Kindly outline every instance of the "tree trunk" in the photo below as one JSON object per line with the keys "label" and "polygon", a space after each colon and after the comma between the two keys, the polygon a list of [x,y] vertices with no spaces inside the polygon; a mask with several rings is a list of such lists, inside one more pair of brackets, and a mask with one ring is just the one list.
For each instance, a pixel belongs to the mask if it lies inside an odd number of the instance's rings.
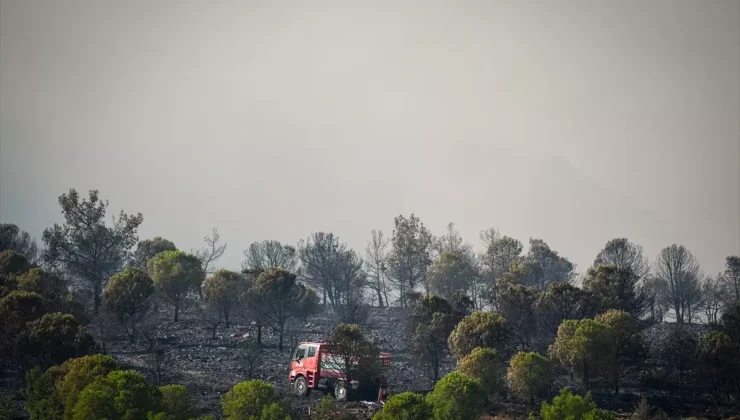
{"label": "tree trunk", "polygon": [[260,345],[262,344],[262,326],[260,322],[258,322],[257,325],[257,344]]}
{"label": "tree trunk", "polygon": [[383,300],[380,286],[378,286],[377,292],[379,307],[382,308],[383,308]]}
{"label": "tree trunk", "polygon": [[98,315],[99,309],[101,302],[101,289],[102,285],[100,280],[96,280],[94,284],[94,315]]}
{"label": "tree trunk", "polygon": [[127,335],[129,339],[129,344],[134,344],[135,340],[135,333],[134,329],[133,324],[133,322],[130,328],[129,325],[124,324],[124,328]]}
{"label": "tree trunk", "polygon": [[530,405],[533,406],[535,405],[535,392],[534,388],[531,388],[530,391]]}
{"label": "tree trunk", "polygon": [[615,373],[614,386],[615,395],[618,395],[619,393],[619,379],[617,375]]}
{"label": "tree trunk", "polygon": [[283,351],[283,328],[281,328],[279,334],[279,345],[278,347],[279,351]]}
{"label": "tree trunk", "polygon": [[436,384],[439,378],[439,357],[435,356],[433,362],[433,370],[434,368],[433,377],[434,383]]}
{"label": "tree trunk", "polygon": [[218,325],[219,324],[214,324],[212,330],[212,339],[215,340],[216,338],[216,333]]}
{"label": "tree trunk", "polygon": [[174,322],[178,322],[179,316],[179,296],[175,298],[174,303]]}
{"label": "tree trunk", "polygon": [[228,309],[224,309],[224,314],[225,326],[228,330],[230,324],[229,321],[229,311]]}

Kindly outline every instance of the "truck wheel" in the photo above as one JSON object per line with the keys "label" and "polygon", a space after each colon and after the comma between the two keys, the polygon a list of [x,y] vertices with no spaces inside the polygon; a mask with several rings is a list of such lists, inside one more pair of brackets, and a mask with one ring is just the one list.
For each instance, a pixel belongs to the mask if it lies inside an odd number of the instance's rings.
{"label": "truck wheel", "polygon": [[334,391],[335,399],[338,401],[346,401],[347,399],[347,389],[344,382],[343,381],[339,381],[335,384]]}
{"label": "truck wheel", "polygon": [[295,382],[294,380],[293,389],[296,396],[302,397],[307,396],[310,392],[309,387],[308,389],[307,384],[305,378],[301,376],[301,377],[296,378]]}

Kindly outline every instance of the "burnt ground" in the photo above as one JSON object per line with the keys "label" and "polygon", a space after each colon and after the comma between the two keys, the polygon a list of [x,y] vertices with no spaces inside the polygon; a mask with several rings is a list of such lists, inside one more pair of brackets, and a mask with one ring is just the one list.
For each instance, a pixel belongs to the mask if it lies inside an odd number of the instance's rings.
{"label": "burnt ground", "polygon": [[[220,397],[238,382],[249,379],[248,364],[243,348],[245,342],[257,336],[256,324],[236,318],[228,328],[219,327],[216,340],[211,338],[210,328],[200,323],[194,311],[188,310],[182,311],[179,322],[173,322],[169,311],[163,310],[158,313],[158,342],[165,352],[161,373],[162,383],[179,383],[187,386],[196,397],[204,413],[217,414],[220,404]],[[409,350],[407,310],[399,308],[371,308],[368,322],[363,327],[365,335],[379,346],[380,350],[392,353],[391,370],[389,374],[389,388],[391,393],[400,393],[408,390],[424,392],[432,388],[432,382],[426,370],[414,362],[413,353]],[[295,413],[307,413],[310,405],[318,403],[324,393],[314,391],[308,398],[298,398],[291,395],[288,377],[291,351],[299,341],[325,339],[337,321],[329,310],[321,314],[308,318],[306,322],[293,322],[285,336],[283,352],[277,349],[278,336],[268,328],[262,328],[263,350],[258,365],[253,369],[252,377],[272,383],[282,395],[291,398]],[[147,350],[148,344],[144,342],[131,345],[122,337],[108,345],[108,352],[124,366],[136,369],[148,375],[150,379],[156,382],[156,364],[154,356]],[[360,403],[347,403],[361,411],[367,411],[368,407]],[[451,370],[455,364],[449,359],[443,368],[444,372]]]}
{"label": "burnt ground", "polygon": [[[211,339],[210,329],[200,322],[194,309],[184,309],[178,322],[172,322],[170,308],[161,308],[151,321],[156,326],[157,346],[163,350],[158,375],[156,359],[145,341],[130,345],[125,336],[120,336],[108,344],[108,353],[120,362],[123,367],[140,371],[156,384],[178,383],[187,386],[196,399],[203,414],[219,414],[220,397],[237,383],[249,379],[247,359],[243,347],[245,342],[257,336],[256,324],[237,318],[229,328],[219,327],[216,339]],[[411,349],[408,322],[408,310],[400,308],[371,308],[369,320],[363,327],[364,333],[384,351],[392,353],[392,362],[389,377],[389,387],[392,394],[408,391],[425,393],[434,386],[427,369],[417,359]],[[642,395],[647,396],[652,406],[659,406],[672,415],[720,418],[732,414],[733,410],[716,404],[706,392],[691,391],[691,383],[682,393],[651,391],[641,386],[641,376],[656,362],[648,359],[640,368],[633,369],[625,376],[620,396],[614,396],[608,383],[598,384],[592,393],[600,407],[609,409],[621,416],[628,416]],[[263,328],[262,335],[264,345],[259,362],[254,367],[252,377],[272,383],[281,395],[290,399],[296,415],[307,415],[309,407],[319,402],[323,394],[316,391],[306,398],[291,396],[288,375],[291,349],[300,341],[325,339],[338,320],[329,310],[301,322],[294,322],[286,334],[283,352],[277,349],[278,336],[268,328]],[[507,418],[525,418],[531,407],[505,399],[489,407],[492,414]],[[654,350],[674,327],[668,324],[659,324],[646,331],[646,341]],[[359,402],[349,402],[344,407],[367,418],[379,407]],[[566,374],[556,378],[553,391],[565,386],[578,387]],[[440,377],[454,368],[454,360],[448,359],[443,362]],[[696,389],[706,388],[701,377],[693,377],[691,381]],[[694,325],[693,332],[698,335],[706,328]]]}

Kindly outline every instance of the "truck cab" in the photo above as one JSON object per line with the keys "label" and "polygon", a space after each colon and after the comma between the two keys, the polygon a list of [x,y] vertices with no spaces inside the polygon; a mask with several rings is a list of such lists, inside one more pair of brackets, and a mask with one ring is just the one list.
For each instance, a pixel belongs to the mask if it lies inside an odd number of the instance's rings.
{"label": "truck cab", "polygon": [[[299,396],[306,396],[313,390],[321,390],[325,392],[332,392],[338,401],[347,400],[348,386],[352,389],[358,389],[360,384],[357,380],[352,380],[348,385],[342,366],[346,365],[342,357],[332,353],[332,345],[323,341],[318,342],[306,341],[299,344],[293,352],[289,377],[294,393]],[[383,400],[387,395],[387,372],[390,367],[391,357],[389,353],[380,353],[378,359],[381,374],[375,381],[378,388],[378,399]]]}

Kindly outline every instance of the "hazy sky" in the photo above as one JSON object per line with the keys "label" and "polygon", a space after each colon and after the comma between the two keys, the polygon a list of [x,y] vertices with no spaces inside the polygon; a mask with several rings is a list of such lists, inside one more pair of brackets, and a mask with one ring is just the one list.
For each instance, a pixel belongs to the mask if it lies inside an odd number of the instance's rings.
{"label": "hazy sky", "polygon": [[679,242],[693,251],[708,274],[719,272],[727,255],[740,253],[740,0],[382,1],[76,1],[0,0],[0,221],[15,223],[39,238],[43,228],[62,220],[56,197],[73,187],[83,192],[98,188],[113,210],[144,213],[140,237],[165,236],[186,250],[200,246],[204,235],[217,225],[229,246],[220,266],[238,269],[248,243],[268,238],[293,243],[317,230],[332,231],[360,251],[373,228],[391,231],[394,215],[414,212],[438,235],[453,220],[467,240],[478,246],[478,231],[492,226],[523,241],[539,236],[584,271],[607,240],[623,236],[643,245],[651,261],[663,246]]}

